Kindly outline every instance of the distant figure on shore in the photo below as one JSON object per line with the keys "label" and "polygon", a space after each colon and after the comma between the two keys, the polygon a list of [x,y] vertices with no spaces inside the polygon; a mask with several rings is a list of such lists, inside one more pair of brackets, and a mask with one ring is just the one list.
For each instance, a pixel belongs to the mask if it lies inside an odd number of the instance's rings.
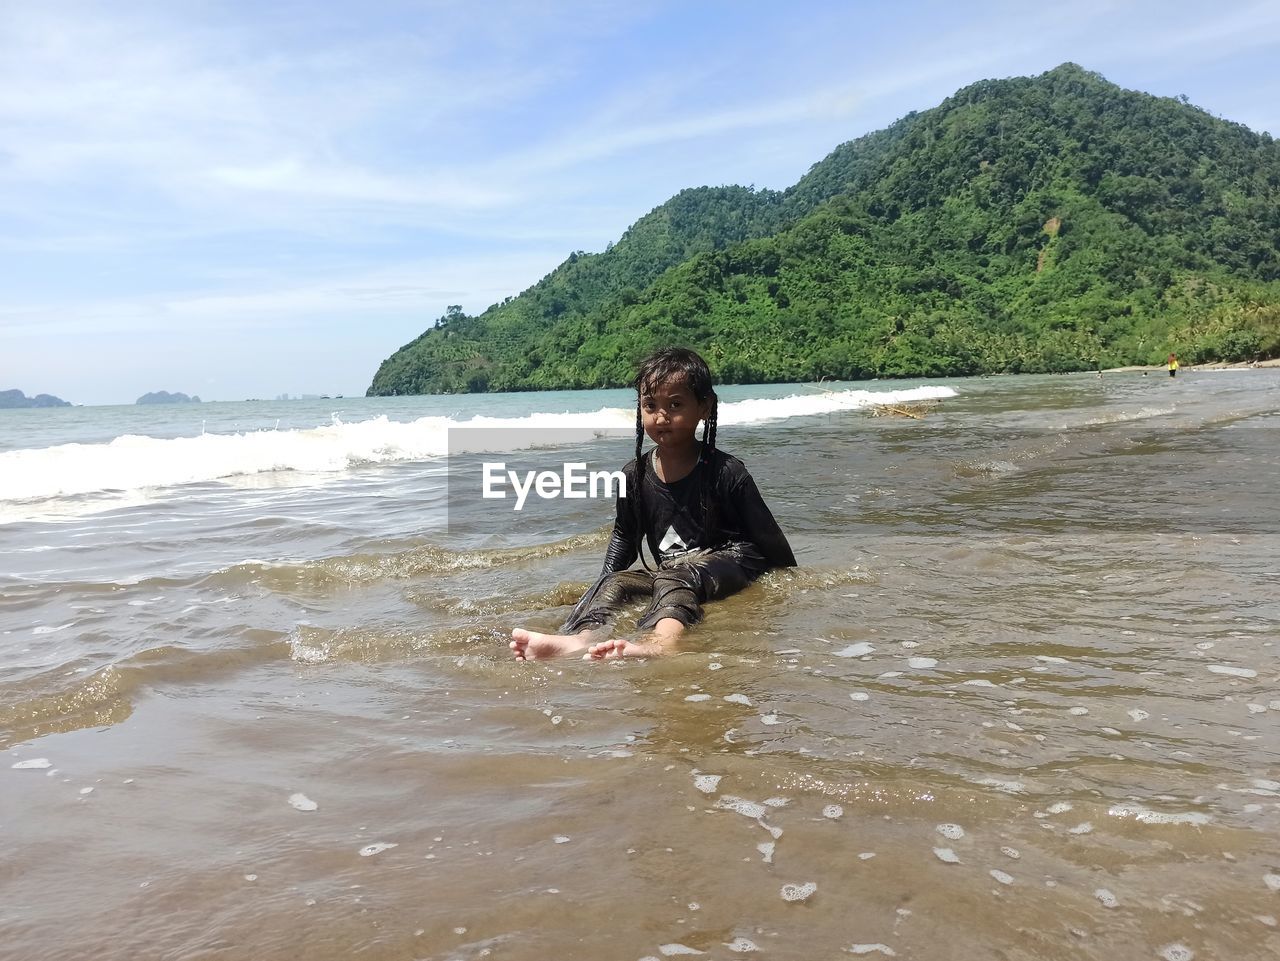
{"label": "distant figure on shore", "polygon": [[1176,377],[1177,371],[1179,367],[1179,363],[1177,359],[1176,353],[1170,353],[1168,359],[1167,364],[1168,372],[1170,377]]}

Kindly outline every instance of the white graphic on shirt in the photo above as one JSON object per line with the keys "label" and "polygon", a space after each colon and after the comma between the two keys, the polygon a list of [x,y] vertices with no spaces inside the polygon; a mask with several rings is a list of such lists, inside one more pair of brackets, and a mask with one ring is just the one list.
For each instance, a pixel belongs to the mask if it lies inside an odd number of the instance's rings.
{"label": "white graphic on shirt", "polygon": [[688,550],[688,546],[676,531],[673,526],[669,526],[668,530],[662,539],[659,545],[659,550],[664,554],[674,551],[684,551]]}

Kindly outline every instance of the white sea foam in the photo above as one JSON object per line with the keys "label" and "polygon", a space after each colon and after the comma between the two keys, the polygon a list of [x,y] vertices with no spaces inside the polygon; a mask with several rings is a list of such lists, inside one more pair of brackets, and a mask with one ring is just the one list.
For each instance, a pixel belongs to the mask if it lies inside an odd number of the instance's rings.
{"label": "white sea foam", "polygon": [[763,805],[734,796],[723,796],[716,801],[716,807],[732,811],[753,819],[759,819],[767,813],[767,808]]}
{"label": "white sea foam", "polygon": [[738,693],[723,696],[723,701],[739,704],[748,707],[752,706],[752,702],[747,695]]}
{"label": "white sea foam", "polygon": [[757,849],[762,856],[763,863],[772,863],[776,846],[776,842],[761,842],[756,845]]}
{"label": "white sea foam", "polygon": [[1013,885],[1014,879],[1011,875],[997,869],[994,869],[988,872],[992,878],[1002,885]]}
{"label": "white sea foam", "polygon": [[52,767],[52,762],[46,758],[33,758],[14,763],[11,767],[16,770],[39,769],[48,769]]}
{"label": "white sea foam", "polygon": [[722,779],[722,775],[702,774],[698,774],[694,776],[694,785],[696,789],[705,794],[712,794],[717,791],[719,783]]}
{"label": "white sea foam", "polygon": [[359,850],[359,854],[363,857],[370,857],[378,854],[390,849],[397,847],[398,843],[382,842],[378,842],[367,845]]}
{"label": "white sea foam", "polygon": [[908,664],[911,668],[920,669],[926,669],[936,667],[938,663],[937,659],[929,657],[913,657],[908,659]]}
{"label": "white sea foam", "polygon": [[781,887],[780,894],[783,900],[791,902],[807,900],[817,889],[817,883],[811,881],[798,884],[786,884]]}
{"label": "white sea foam", "polygon": [[733,942],[724,943],[724,946],[729,950],[736,953],[742,953],[755,952],[761,950],[752,940],[738,936]]}
{"label": "white sea foam", "polygon": [[[88,495],[106,491],[129,492],[283,471],[327,475],[366,465],[429,460],[448,454],[451,427],[508,429],[467,433],[464,443],[468,450],[512,450],[535,444],[576,444],[606,433],[634,431],[633,409],[603,408],[592,412],[570,413],[539,412],[509,418],[428,416],[409,421],[393,421],[384,415],[355,423],[336,422],[308,429],[270,430],[164,438],[128,434],[105,443],[75,444],[0,452],[0,503]],[[957,396],[951,388],[936,386],[905,390],[814,392],[773,399],[755,399],[721,404],[718,415],[720,426],[747,425],[889,404]],[[534,429],[556,432],[540,439]],[[454,434],[455,451],[460,437]]]}
{"label": "white sea foam", "polygon": [[846,950],[850,953],[856,955],[864,955],[874,953],[880,953],[889,957],[895,957],[896,953],[888,946],[882,943],[867,943],[865,944],[853,944]]}
{"label": "white sea foam", "polygon": [[35,627],[32,631],[32,635],[44,635],[59,632],[75,625],[76,622],[69,622],[64,624],[55,626],[51,625],[42,625]]}
{"label": "white sea foam", "polygon": [[1115,895],[1109,890],[1105,888],[1099,888],[1094,891],[1094,895],[1103,906],[1109,908],[1115,908],[1119,902]]}
{"label": "white sea foam", "polygon": [[934,847],[933,852],[937,858],[945,863],[960,863],[960,859],[951,848]]}
{"label": "white sea foam", "polygon": [[678,943],[669,943],[659,946],[659,952],[664,956],[693,955],[701,955],[706,952]]}
{"label": "white sea foam", "polygon": [[299,793],[295,793],[289,797],[288,802],[292,807],[299,811],[308,812],[314,811],[318,809],[318,803],[308,798],[305,794]]}
{"label": "white sea foam", "polygon": [[823,816],[829,819],[838,819],[842,817],[844,813],[843,806],[836,804],[832,804],[824,807],[822,812]]}
{"label": "white sea foam", "polygon": [[1125,803],[1112,806],[1108,813],[1113,817],[1130,818],[1140,823],[1157,825],[1178,824],[1189,824],[1199,826],[1208,825],[1212,819],[1203,813],[1195,812],[1172,813],[1155,811],[1136,803]]}
{"label": "white sea foam", "polygon": [[836,656],[844,658],[852,658],[865,656],[874,652],[875,648],[870,643],[864,642],[859,642],[850,645],[838,651],[834,652]]}
{"label": "white sea foam", "polygon": [[965,836],[965,831],[960,825],[952,823],[937,824],[936,831],[949,840],[959,840]]}
{"label": "white sea foam", "polygon": [[983,778],[975,782],[981,785],[990,786],[1005,793],[1021,793],[1025,788],[1024,783],[1016,780],[1006,780],[994,778]]}
{"label": "white sea foam", "polygon": [[1228,676],[1252,679],[1258,676],[1257,671],[1252,669],[1235,667],[1224,665],[1209,665],[1208,670],[1213,673]]}

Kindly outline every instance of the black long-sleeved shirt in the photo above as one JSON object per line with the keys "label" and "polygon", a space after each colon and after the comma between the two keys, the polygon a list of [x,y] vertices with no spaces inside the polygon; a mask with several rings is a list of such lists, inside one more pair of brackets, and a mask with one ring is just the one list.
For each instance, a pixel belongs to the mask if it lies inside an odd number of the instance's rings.
{"label": "black long-sleeved shirt", "polygon": [[[642,493],[643,531],[639,531],[630,496],[617,499],[615,524],[606,552],[602,576],[629,568],[637,559],[640,533],[646,538],[651,554],[660,561],[696,549],[716,549],[737,541],[753,544],[771,567],[794,567],[797,563],[788,542],[742,461],[716,448],[712,466],[700,461],[691,473],[681,480],[667,484],[658,479],[652,465],[652,451],[645,455],[644,488]],[[710,531],[700,506],[704,471],[714,470],[713,499]],[[632,460],[623,468],[628,496],[636,490],[636,460]]]}

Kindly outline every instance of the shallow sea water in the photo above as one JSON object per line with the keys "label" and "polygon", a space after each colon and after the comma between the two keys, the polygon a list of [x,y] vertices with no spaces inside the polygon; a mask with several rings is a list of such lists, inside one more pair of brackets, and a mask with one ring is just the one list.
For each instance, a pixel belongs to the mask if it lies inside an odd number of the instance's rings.
{"label": "shallow sea water", "polygon": [[[129,504],[86,508],[82,493],[0,526],[0,958],[638,959],[893,957],[919,959],[1272,958],[1280,950],[1280,377],[1272,371],[946,381],[957,392],[921,418],[873,417],[864,409],[786,416],[785,389],[760,390],[779,418],[721,428],[721,446],[744,458],[785,529],[802,563],[710,608],[681,655],[661,660],[514,664],[504,636],[514,624],[552,630],[597,571],[613,506],[577,502],[519,522],[490,503],[446,494],[442,461],[428,457],[302,475],[295,470],[139,490]],[[610,465],[629,457],[627,440],[594,442],[593,456]],[[625,402],[625,394],[576,398],[583,412]],[[48,445],[90,429],[60,422]],[[114,437],[101,412],[85,440]],[[39,449],[39,427],[22,422],[27,449]],[[547,395],[523,397],[527,410],[552,410]]]}

